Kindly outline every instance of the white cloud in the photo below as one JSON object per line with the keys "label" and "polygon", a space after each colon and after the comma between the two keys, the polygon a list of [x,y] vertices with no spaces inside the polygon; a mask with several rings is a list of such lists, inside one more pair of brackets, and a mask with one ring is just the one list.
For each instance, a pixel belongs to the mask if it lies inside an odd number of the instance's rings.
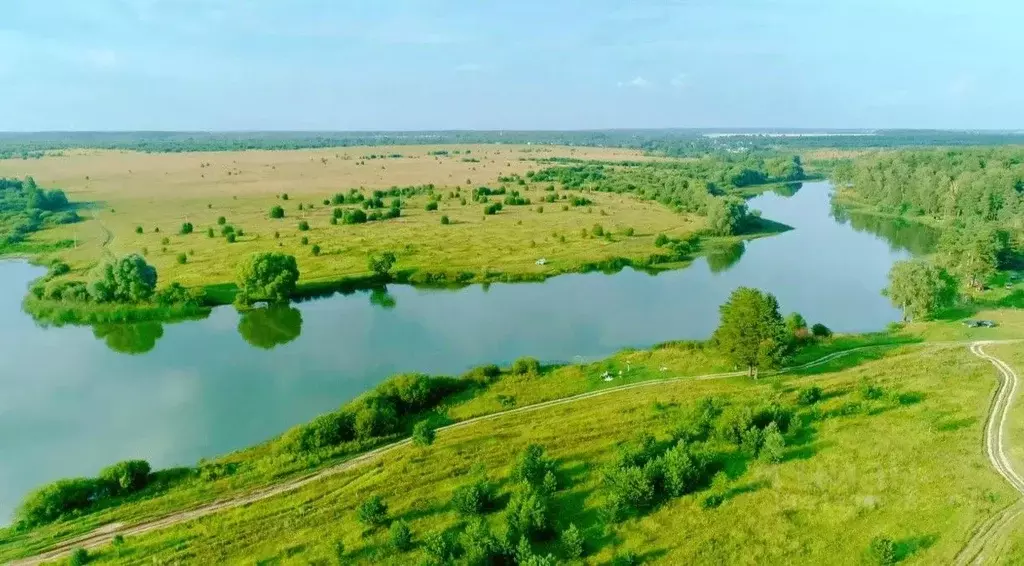
{"label": "white cloud", "polygon": [[616,86],[622,87],[643,88],[647,88],[653,85],[651,82],[641,76],[637,76],[632,79],[628,81],[623,82],[623,81],[618,82]]}

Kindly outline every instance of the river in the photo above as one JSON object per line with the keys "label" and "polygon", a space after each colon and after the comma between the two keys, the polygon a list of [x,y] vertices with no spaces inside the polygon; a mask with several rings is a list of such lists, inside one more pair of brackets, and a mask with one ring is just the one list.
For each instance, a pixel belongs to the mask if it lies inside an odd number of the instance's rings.
{"label": "river", "polygon": [[259,442],[342,404],[394,372],[457,373],[482,363],[504,363],[526,354],[548,361],[575,361],[605,356],[625,347],[645,347],[665,340],[707,338],[717,323],[718,307],[738,285],[757,287],[776,294],[785,313],[799,310],[810,323],[821,322],[840,332],[880,330],[900,316],[880,293],[892,262],[928,250],[936,235],[926,228],[881,218],[837,213],[831,208],[827,181],[758,196],[749,203],[766,217],[793,227],[792,231],[744,243],[723,254],[700,259],[686,269],[653,275],[628,270],[615,274],[565,275],[543,283],[479,285],[442,291],[390,285],[387,293],[355,293],[295,304],[291,308],[257,312],[241,318],[232,307],[217,307],[207,319],[183,323],[40,328],[19,307],[29,282],[43,271],[18,260],[0,263],[0,525],[7,520],[24,494],[32,487],[62,477],[94,475],[101,467],[122,459],[144,458],[156,467],[183,465]]}

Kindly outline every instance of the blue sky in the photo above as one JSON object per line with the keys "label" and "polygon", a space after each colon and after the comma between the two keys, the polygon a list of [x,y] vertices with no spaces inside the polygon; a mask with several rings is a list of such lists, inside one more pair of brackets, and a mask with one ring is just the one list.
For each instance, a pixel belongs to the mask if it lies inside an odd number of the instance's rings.
{"label": "blue sky", "polygon": [[1024,2],[1009,0],[521,0],[0,0],[0,130],[511,129],[570,129],[632,127],[1024,128],[1024,35],[1017,29],[1024,18]]}

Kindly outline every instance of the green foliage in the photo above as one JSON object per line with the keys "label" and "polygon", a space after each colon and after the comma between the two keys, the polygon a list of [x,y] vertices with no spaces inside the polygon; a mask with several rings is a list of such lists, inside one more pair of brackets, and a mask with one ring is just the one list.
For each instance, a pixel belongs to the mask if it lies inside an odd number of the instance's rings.
{"label": "green foliage", "polygon": [[485,477],[456,488],[453,494],[451,503],[453,508],[461,514],[466,516],[482,514],[494,508],[496,501],[496,489]]}
{"label": "green foliage", "polygon": [[511,367],[511,372],[516,375],[540,375],[541,369],[539,361],[531,357],[521,357],[514,361]]}
{"label": "green foliage", "polygon": [[719,326],[714,333],[712,339],[717,348],[738,365],[748,368],[748,373],[755,376],[758,369],[765,368],[769,369],[780,367],[788,354],[789,342],[786,326],[779,312],[778,302],[774,296],[752,288],[740,287],[733,292],[727,302],[720,307],[721,319]]}
{"label": "green foliage", "polygon": [[183,265],[187,263],[188,259],[187,254],[183,252],[180,252],[176,257],[176,259],[177,263]]}
{"label": "green foliage", "polygon": [[713,234],[724,236],[740,234],[745,227],[749,212],[746,203],[741,199],[733,197],[711,199],[707,212],[709,227]]}
{"label": "green foliage", "polygon": [[798,396],[798,403],[801,405],[812,405],[821,400],[823,393],[820,387],[816,386],[810,386],[799,391]]}
{"label": "green foliage", "polygon": [[435,200],[429,200],[425,206],[425,210],[428,211],[436,211],[438,208],[438,202]]}
{"label": "green foliage", "polygon": [[869,554],[873,563],[882,566],[888,566],[896,563],[895,543],[890,539],[883,537],[876,537],[871,542],[869,549]]}
{"label": "green foliage", "polygon": [[321,248],[319,245],[315,244],[311,247],[311,252],[313,256],[319,256],[321,252]]}
{"label": "green foliage", "polygon": [[309,223],[305,220],[301,220],[298,224],[298,229],[301,231],[307,231],[311,228],[310,227]]}
{"label": "green foliage", "polygon": [[436,437],[436,433],[434,428],[429,421],[423,420],[416,423],[413,428],[412,437],[414,444],[423,447],[432,445]]}
{"label": "green foliage", "polygon": [[208,237],[211,238],[215,237],[215,232],[213,228],[211,227],[207,229],[207,233],[206,231]]}
{"label": "green foliage", "polygon": [[377,254],[371,255],[368,260],[368,268],[379,277],[385,277],[389,276],[391,270],[397,260],[396,256],[393,252],[387,251]]}
{"label": "green foliage", "polygon": [[456,548],[451,535],[446,531],[432,533],[426,537],[423,544],[423,548],[428,557],[432,561],[429,563],[438,565],[451,564],[454,560]]}
{"label": "green foliage", "polygon": [[938,245],[938,262],[953,276],[976,288],[981,288],[996,272],[999,265],[999,258],[1008,254],[1008,240],[991,224],[976,223],[969,225],[961,225],[943,232]]}
{"label": "green foliage", "polygon": [[572,522],[561,534],[560,538],[562,550],[565,556],[571,560],[575,560],[581,558],[584,554],[584,545],[585,541],[581,532]]}
{"label": "green foliage", "polygon": [[33,527],[52,522],[62,517],[88,509],[97,493],[97,480],[86,478],[75,478],[58,480],[31,491],[24,499],[15,512],[15,521],[23,527]]}
{"label": "green foliage", "polygon": [[511,475],[514,482],[527,484],[535,488],[540,488],[546,475],[555,470],[555,462],[544,455],[544,448],[536,444],[530,444],[517,459]]}
{"label": "green foliage", "polygon": [[136,234],[143,234],[144,232],[144,230],[142,226],[136,226],[135,231]]}
{"label": "green foliage", "polygon": [[821,338],[827,338],[832,335],[832,331],[826,325],[819,323],[815,323],[811,328],[811,332],[814,337]]}
{"label": "green foliage", "polygon": [[277,219],[284,218],[285,214],[284,208],[278,205],[274,205],[270,210],[269,215],[271,219]]}
{"label": "green foliage", "polygon": [[521,485],[512,495],[505,511],[505,520],[511,540],[521,536],[532,539],[549,534],[553,526],[551,516],[552,512],[550,496],[527,485]]}
{"label": "green foliage", "polygon": [[112,302],[135,303],[147,300],[152,296],[157,282],[157,273],[155,268],[148,264],[142,256],[135,254],[131,254],[118,259],[107,260],[100,264],[94,271],[88,283],[89,296],[96,302]]}
{"label": "green foliage", "polygon": [[808,332],[806,319],[799,313],[795,312],[787,316],[785,320],[787,329],[790,334],[796,337],[801,337],[806,336]]}
{"label": "green foliage", "polygon": [[785,448],[785,440],[776,422],[771,422],[765,429],[763,435],[763,442],[761,448],[761,454],[762,458],[771,463],[777,463],[781,462],[784,456]]}
{"label": "green foliage", "polygon": [[217,224],[222,226],[226,224],[226,218],[223,216],[219,216],[216,222],[217,222]]}
{"label": "green foliage", "polygon": [[309,244],[309,238],[305,236],[303,236],[300,240],[300,244],[304,246]]}
{"label": "green foliage", "polygon": [[932,316],[942,309],[952,305],[957,295],[957,286],[955,280],[943,269],[924,259],[913,259],[898,262],[893,265],[889,273],[889,285],[885,292],[894,306],[902,309],[904,320],[908,321]]}
{"label": "green foliage", "polygon": [[180,228],[179,234],[184,235],[190,234],[193,232],[194,228],[193,224],[190,222],[183,222]]}
{"label": "green foliage", "polygon": [[662,247],[668,243],[669,241],[668,237],[664,233],[659,233],[656,237],[654,243],[655,247]]}
{"label": "green foliage", "polygon": [[413,545],[411,528],[409,527],[408,523],[403,520],[393,521],[389,529],[388,538],[388,545],[396,552],[405,552],[411,549]]}
{"label": "green foliage", "polygon": [[231,233],[226,234],[225,239],[227,243],[235,243],[237,240],[237,234],[233,232],[229,232]]}
{"label": "green foliage", "polygon": [[367,220],[367,215],[362,209],[350,209],[343,212],[343,224],[356,224],[365,223]]}
{"label": "green foliage", "polygon": [[595,224],[591,230],[591,234],[595,237],[600,237],[604,236],[605,232],[603,227],[599,224]]}
{"label": "green foliage", "polygon": [[440,222],[442,225],[446,225],[450,224],[450,220],[448,216],[446,215],[442,215],[440,219]]}
{"label": "green foliage", "polygon": [[69,556],[68,561],[68,566],[81,566],[87,564],[91,558],[86,549],[81,547],[78,547],[73,550]]}
{"label": "green foliage", "polygon": [[358,521],[368,527],[374,528],[385,525],[389,520],[388,507],[386,503],[379,495],[373,495],[358,506],[357,517]]}
{"label": "green foliage", "polygon": [[279,302],[286,301],[295,291],[299,273],[296,260],[293,256],[281,253],[267,252],[261,252],[249,256],[238,265],[236,276],[236,281],[239,288],[239,292],[236,300],[241,304],[250,304],[256,301],[264,300],[272,302]]}
{"label": "green foliage", "polygon": [[103,488],[108,490],[111,495],[118,495],[138,491],[147,485],[151,469],[149,463],[144,460],[126,460],[108,467],[100,471],[98,478]]}
{"label": "green foliage", "polygon": [[239,334],[248,344],[265,350],[269,350],[292,341],[300,336],[303,322],[301,311],[284,303],[275,303],[265,307],[246,309],[241,312],[237,328]]}

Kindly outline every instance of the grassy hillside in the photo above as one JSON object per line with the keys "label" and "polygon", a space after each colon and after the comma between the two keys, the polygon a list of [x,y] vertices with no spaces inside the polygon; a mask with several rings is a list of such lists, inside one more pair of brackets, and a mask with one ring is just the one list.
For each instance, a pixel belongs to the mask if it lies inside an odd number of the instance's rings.
{"label": "grassy hillside", "polygon": [[[1011,501],[1014,492],[989,468],[980,445],[984,417],[995,381],[991,366],[960,347],[910,346],[850,368],[852,361],[758,382],[743,378],[665,383],[487,421],[442,433],[430,447],[406,446],[361,469],[330,476],[291,493],[150,534],[129,538],[118,554],[110,547],[99,552],[96,560],[220,563],[332,563],[338,540],[344,544],[347,562],[413,564],[427,558],[424,542],[433,533],[466,531],[466,520],[451,507],[453,490],[485,475],[498,487],[498,509],[483,515],[492,532],[499,533],[513,484],[509,477],[513,461],[530,443],[542,446],[555,461],[559,488],[552,497],[556,532],[577,524],[585,540],[585,561],[599,563],[633,552],[642,559],[671,563],[859,563],[870,558],[873,539],[891,539],[896,556],[913,564],[950,562],[976,524]],[[601,520],[601,508],[610,495],[601,470],[644,431],[663,442],[710,396],[724,408],[714,427],[716,431],[736,410],[777,402],[795,411],[779,464],[754,457],[712,435],[707,445],[718,455],[717,476],[683,497],[669,498],[611,524]],[[389,505],[391,519],[405,521],[413,531],[414,549],[401,553],[388,549],[386,528],[370,529],[356,521],[356,507],[375,494]],[[557,539],[540,537],[532,551],[563,556]],[[798,404],[799,393],[812,385],[822,388],[823,399],[814,404]]]}

